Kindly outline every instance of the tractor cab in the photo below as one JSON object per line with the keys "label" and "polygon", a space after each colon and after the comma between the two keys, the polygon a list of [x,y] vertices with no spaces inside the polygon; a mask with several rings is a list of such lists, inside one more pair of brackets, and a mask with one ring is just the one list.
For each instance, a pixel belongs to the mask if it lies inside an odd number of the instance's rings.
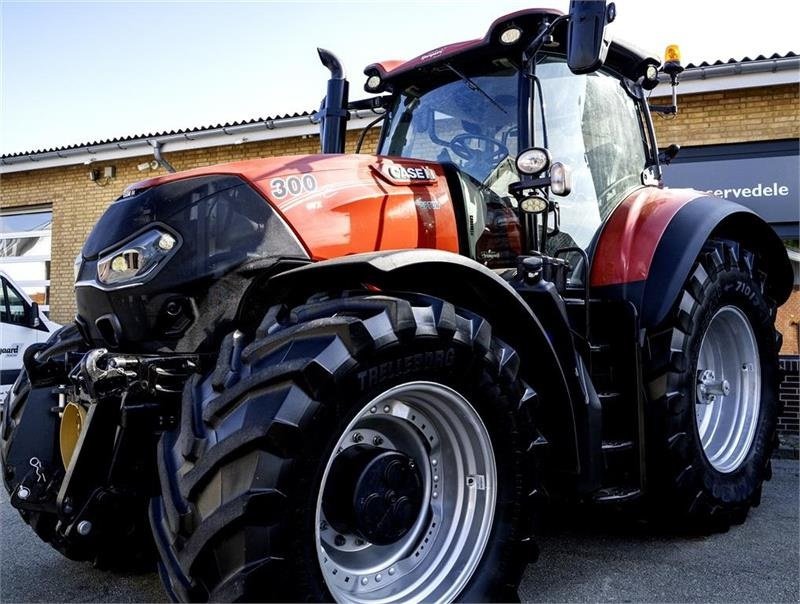
{"label": "tractor cab", "polygon": [[[636,189],[659,181],[658,154],[644,91],[657,85],[658,60],[633,48],[606,40],[605,25],[614,18],[613,4],[577,2],[571,9],[572,21],[557,11],[541,9],[519,11],[496,20],[482,39],[437,48],[407,62],[376,63],[365,68],[367,92],[391,94],[380,98],[387,111],[378,146],[378,155],[425,160],[445,165],[452,192],[463,197],[464,221],[470,243],[468,255],[491,268],[515,266],[518,254],[534,252],[552,256],[567,247],[590,251],[602,224],[617,206]],[[578,284],[584,279],[578,270],[570,277]],[[570,39],[583,40],[583,47],[570,46]],[[575,29],[591,25],[590,35]],[[579,264],[580,255],[573,251],[574,264]],[[591,13],[581,21],[580,10]]]}

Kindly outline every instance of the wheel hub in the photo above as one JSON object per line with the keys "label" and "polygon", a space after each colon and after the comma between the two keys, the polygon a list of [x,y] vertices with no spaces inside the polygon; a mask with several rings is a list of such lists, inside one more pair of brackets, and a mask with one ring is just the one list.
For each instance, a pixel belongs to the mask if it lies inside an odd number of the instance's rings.
{"label": "wheel hub", "polygon": [[715,313],[705,331],[698,354],[695,411],[697,431],[706,458],[718,472],[727,473],[737,470],[748,456],[756,433],[759,420],[761,385],[761,376],[758,346],[754,331],[746,315],[737,306],[723,306]]}
{"label": "wheel hub", "polygon": [[356,533],[367,541],[377,545],[388,545],[402,538],[413,526],[418,516],[423,498],[423,480],[415,461],[405,453],[361,444],[349,447],[335,458],[323,498],[323,509],[327,520],[333,528],[342,533]]}
{"label": "wheel hub", "polygon": [[714,371],[710,370],[699,371],[698,381],[697,404],[714,404],[719,396],[727,396],[731,390],[730,382],[726,379],[717,380]]}

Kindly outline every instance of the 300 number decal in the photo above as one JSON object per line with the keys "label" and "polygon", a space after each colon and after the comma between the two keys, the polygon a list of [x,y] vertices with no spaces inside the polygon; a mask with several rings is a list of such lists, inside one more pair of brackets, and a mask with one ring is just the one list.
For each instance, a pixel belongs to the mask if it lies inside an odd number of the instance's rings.
{"label": "300 number decal", "polygon": [[317,189],[317,184],[314,176],[310,174],[300,176],[292,176],[285,178],[277,178],[272,180],[270,184],[272,194],[276,199],[280,199],[306,192],[311,192]]}

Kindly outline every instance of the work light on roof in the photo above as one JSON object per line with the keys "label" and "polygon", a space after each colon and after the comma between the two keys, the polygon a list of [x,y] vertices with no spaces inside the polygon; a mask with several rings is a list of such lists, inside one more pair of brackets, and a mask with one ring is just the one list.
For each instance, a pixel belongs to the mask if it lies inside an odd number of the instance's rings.
{"label": "work light on roof", "polygon": [[522,30],[518,27],[513,25],[503,31],[500,37],[500,42],[506,45],[510,45],[515,43],[520,40],[522,34]]}
{"label": "work light on roof", "polygon": [[380,89],[382,84],[382,80],[380,76],[376,75],[372,75],[367,79],[366,86],[367,91],[372,92],[376,92]]}

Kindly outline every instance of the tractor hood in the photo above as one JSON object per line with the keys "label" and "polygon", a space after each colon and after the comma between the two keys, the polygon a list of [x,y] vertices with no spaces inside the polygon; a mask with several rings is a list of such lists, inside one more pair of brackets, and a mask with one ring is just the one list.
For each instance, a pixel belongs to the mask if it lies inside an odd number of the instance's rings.
{"label": "tractor hood", "polygon": [[[441,165],[430,162],[361,155],[313,155],[263,159],[206,167],[147,180],[132,185],[104,212],[87,238],[75,266],[77,319],[88,339],[105,346],[195,350],[215,344],[206,337],[210,323],[230,321],[249,282],[240,269],[268,271],[305,262],[379,250],[429,248],[459,252],[459,244],[454,207]],[[163,336],[154,342],[154,332]]]}
{"label": "tractor hood", "polygon": [[455,214],[442,166],[430,161],[381,157],[370,155],[319,155],[276,157],[205,167],[146,180],[129,186],[122,199],[171,182],[215,175],[241,178],[259,192],[286,222],[311,258],[324,259],[356,253],[390,249],[431,248],[458,252],[458,242]]}

